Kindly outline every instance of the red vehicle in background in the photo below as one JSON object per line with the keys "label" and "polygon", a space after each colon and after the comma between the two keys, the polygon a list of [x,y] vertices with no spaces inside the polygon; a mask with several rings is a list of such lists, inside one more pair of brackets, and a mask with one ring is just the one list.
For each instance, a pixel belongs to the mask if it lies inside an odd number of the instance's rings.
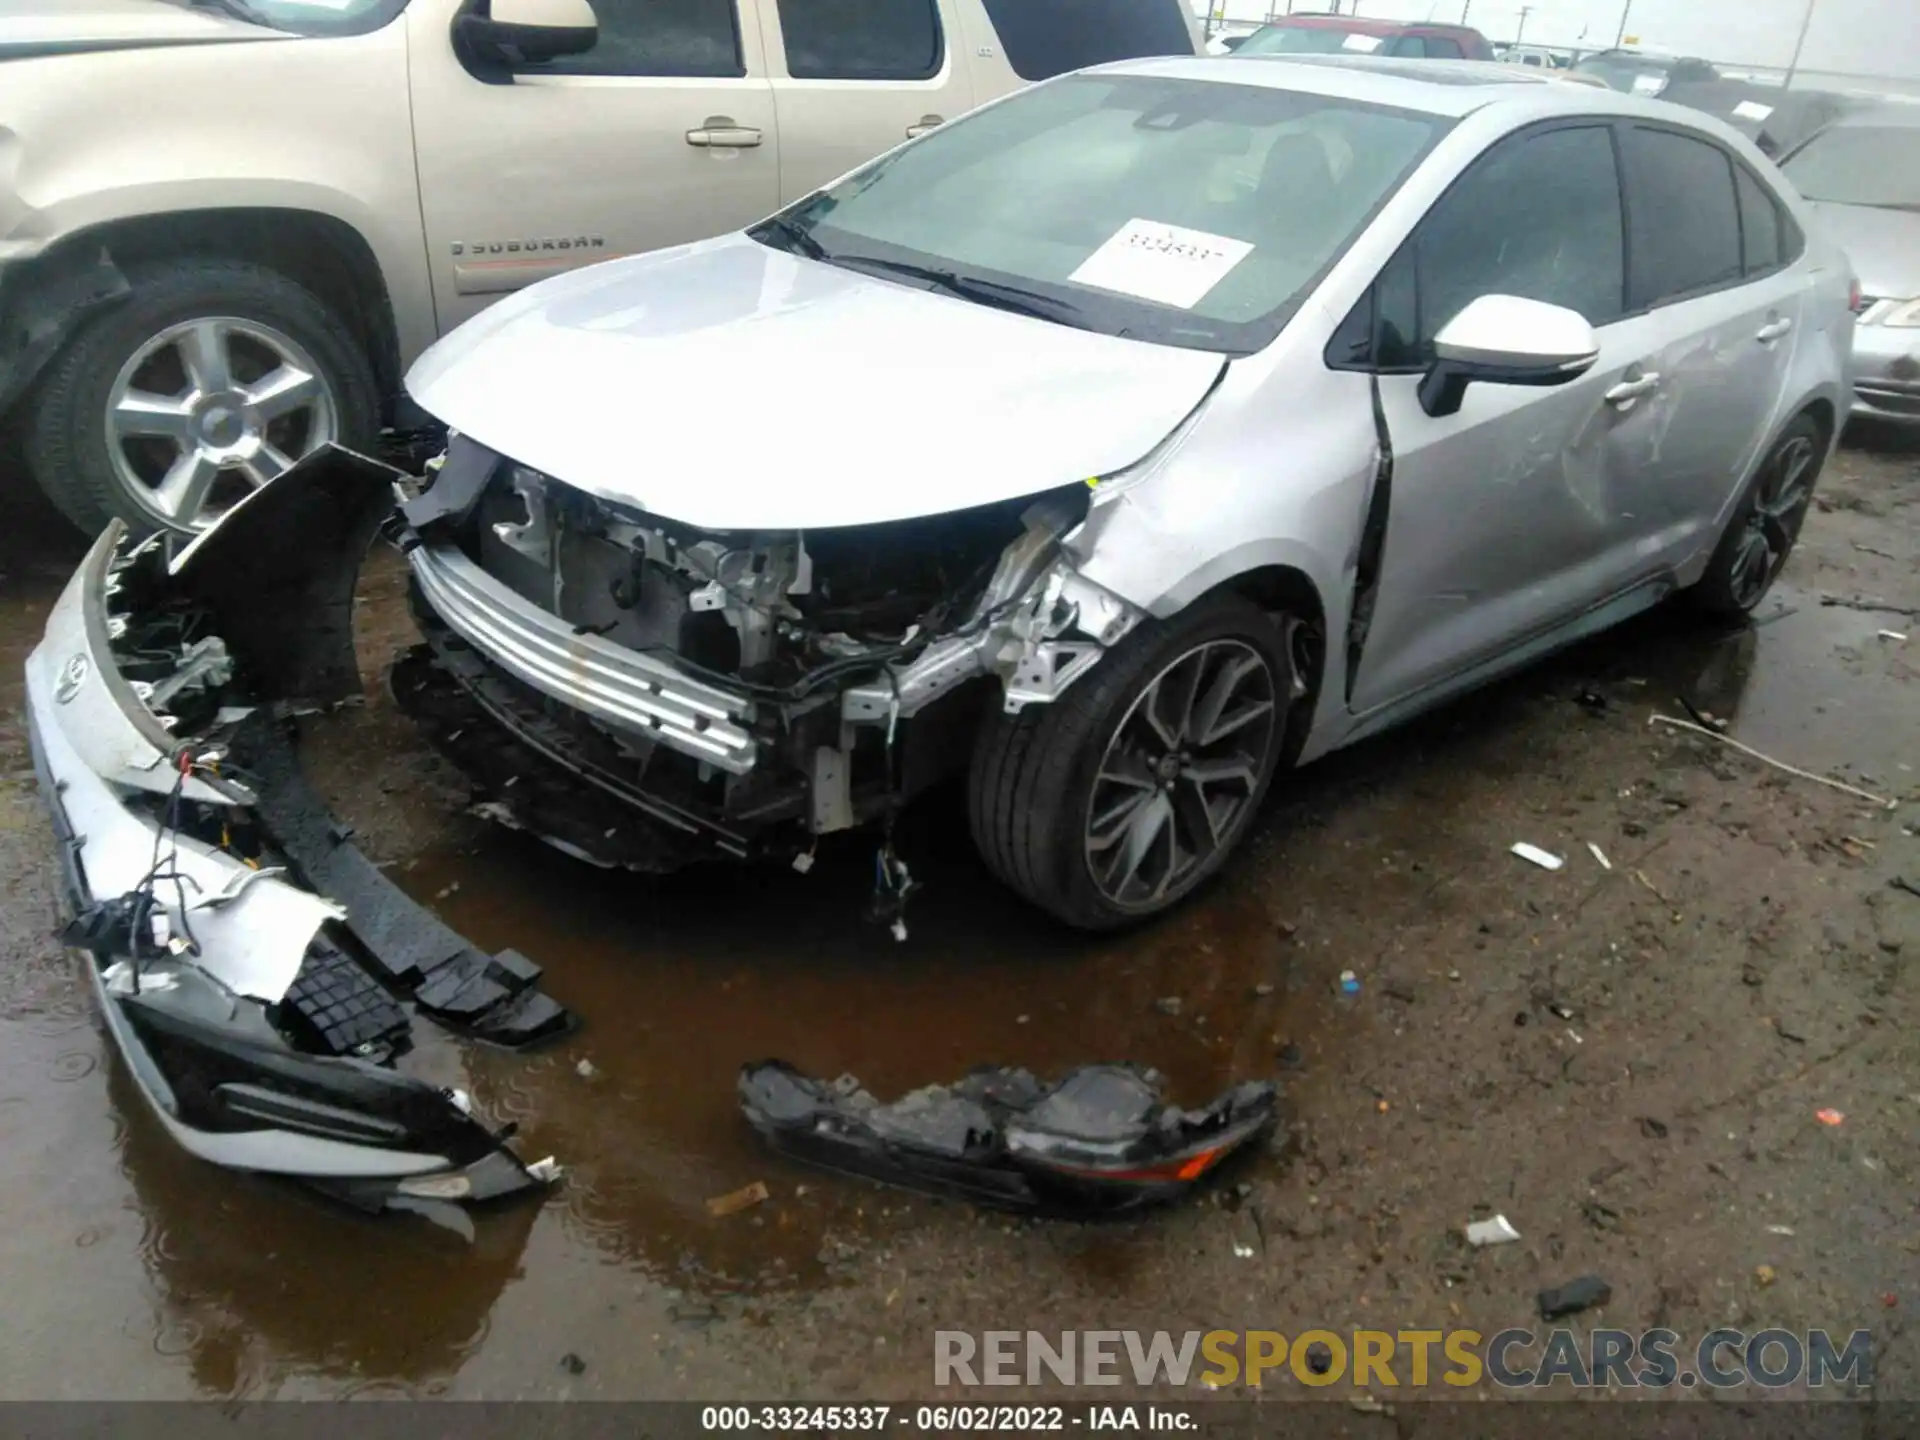
{"label": "red vehicle in background", "polygon": [[1231,47],[1233,55],[1362,53],[1405,58],[1492,60],[1496,58],[1487,37],[1469,26],[1388,21],[1341,15],[1289,15],[1262,27]]}

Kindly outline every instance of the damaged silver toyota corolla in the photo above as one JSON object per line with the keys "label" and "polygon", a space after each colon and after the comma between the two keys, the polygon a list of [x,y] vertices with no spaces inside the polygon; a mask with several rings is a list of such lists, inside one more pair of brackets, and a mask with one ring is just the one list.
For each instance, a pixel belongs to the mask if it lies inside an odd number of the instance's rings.
{"label": "damaged silver toyota corolla", "polygon": [[[1164,910],[1218,870],[1276,773],[1692,586],[1709,607],[1738,616],[1758,603],[1790,550],[1845,405],[1848,275],[1750,144],[1709,118],[1610,92],[1425,64],[1136,61],[1039,85],[909,144],[742,234],[585,269],[503,302],[429,351],[408,379],[413,398],[456,432],[436,476],[399,525],[430,650],[396,673],[396,693],[497,796],[492,812],[603,864],[666,869],[704,851],[804,856],[813,837],[882,818],[938,777],[966,768],[978,848],[1004,882],[1073,925],[1110,928]],[[592,788],[591,803],[501,748],[510,734]],[[1728,220],[1712,237],[1667,234],[1705,195]],[[905,872],[882,850],[881,900],[897,907]],[[1685,206],[1658,198],[1675,175],[1693,173]]]}

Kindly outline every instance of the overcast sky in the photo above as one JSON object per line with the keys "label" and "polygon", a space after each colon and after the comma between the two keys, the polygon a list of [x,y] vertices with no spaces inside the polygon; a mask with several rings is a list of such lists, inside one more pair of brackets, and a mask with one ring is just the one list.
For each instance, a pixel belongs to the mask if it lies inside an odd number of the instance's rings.
{"label": "overcast sky", "polygon": [[[1806,70],[1920,78],[1920,0],[1527,0],[1524,37],[1529,42],[1597,48],[1613,45],[1623,31],[1646,47],[1695,55],[1733,64],[1786,67],[1811,2],[1812,18],[1801,63]],[[1497,42],[1513,41],[1520,29],[1522,0],[1359,0],[1359,14],[1384,18],[1459,22],[1465,8],[1468,22]],[[1266,15],[1269,0],[1224,0],[1227,15],[1257,19]],[[1330,0],[1293,0],[1296,10],[1330,10]],[[1288,0],[1271,0],[1274,10],[1286,11]],[[1341,0],[1340,9],[1352,13],[1354,0]]]}

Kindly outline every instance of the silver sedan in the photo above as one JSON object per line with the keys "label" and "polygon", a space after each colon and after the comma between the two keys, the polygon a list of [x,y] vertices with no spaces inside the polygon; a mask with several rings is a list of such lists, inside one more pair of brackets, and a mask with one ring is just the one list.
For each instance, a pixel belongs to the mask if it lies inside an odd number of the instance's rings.
{"label": "silver sedan", "polygon": [[[1111,928],[1161,913],[1221,870],[1278,775],[1675,595],[1735,621],[1759,604],[1790,553],[1851,399],[1852,271],[1759,150],[1717,120],[1659,102],[1484,66],[1330,58],[1134,61],[1042,83],[907,144],[742,233],[584,269],[508,298],[425,354],[407,384],[454,435],[433,480],[398,516],[426,647],[406,659],[392,689],[496,798],[490,813],[599,863],[660,871],[709,855],[803,860],[824,833],[876,826],[876,907],[898,927],[912,877],[886,835],[897,808],[943,776],[964,772],[977,847],[1006,884],[1073,926]],[[352,478],[313,476],[336,452],[257,491],[250,533]],[[201,572],[253,563],[217,528],[202,544]]]}

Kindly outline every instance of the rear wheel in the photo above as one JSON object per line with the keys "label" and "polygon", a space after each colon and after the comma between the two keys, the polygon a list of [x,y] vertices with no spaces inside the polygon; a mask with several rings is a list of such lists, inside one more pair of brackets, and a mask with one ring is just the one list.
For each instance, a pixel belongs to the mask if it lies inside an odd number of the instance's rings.
{"label": "rear wheel", "polygon": [[1287,639],[1294,623],[1233,596],[1202,601],[1173,620],[1144,625],[1058,701],[991,718],[978,739],[970,778],[970,817],[977,846],[995,875],[1027,899],[1077,928],[1108,929],[1138,922],[1169,909],[1216,874],[1242,839],[1271,782],[1283,749],[1288,708],[1305,691]]}
{"label": "rear wheel", "polygon": [[1769,450],[1733,515],[1704,574],[1690,595],[1696,608],[1717,619],[1740,620],[1751,613],[1771,589],[1795,546],[1827,454],[1828,436],[1813,416],[1802,414],[1791,423]]}
{"label": "rear wheel", "polygon": [[310,292],[276,271],[234,261],[184,260],[129,267],[132,295],[85,324],[52,363],[35,396],[24,442],[29,468],[55,505],[79,527],[93,533],[117,516],[138,530],[203,530],[245,495],[330,441],[364,448],[377,434],[377,393],[372,369],[354,334]]}

